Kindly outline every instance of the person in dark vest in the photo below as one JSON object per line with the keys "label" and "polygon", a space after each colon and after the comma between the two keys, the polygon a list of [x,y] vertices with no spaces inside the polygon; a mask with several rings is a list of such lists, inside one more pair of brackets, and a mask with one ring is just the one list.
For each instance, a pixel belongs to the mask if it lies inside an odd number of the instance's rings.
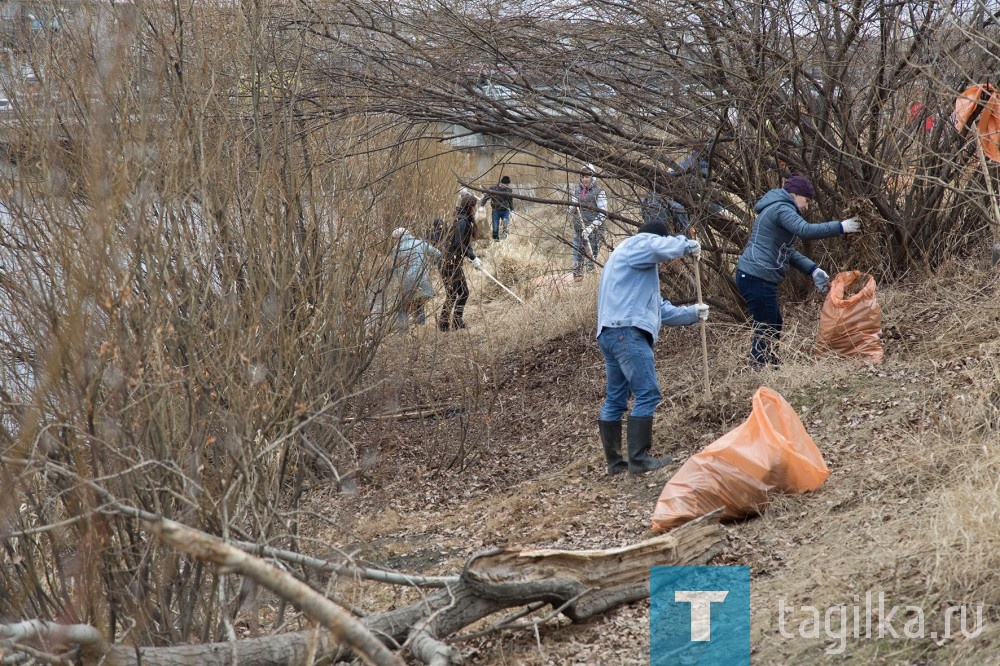
{"label": "person in dark vest", "polygon": [[481,269],[482,263],[475,253],[471,245],[475,223],[475,217],[478,201],[475,196],[463,188],[455,213],[450,233],[446,236],[441,265],[441,274],[446,294],[439,322],[439,330],[444,331],[466,328],[463,315],[469,295],[469,290],[463,268],[463,262],[467,258],[477,270]]}
{"label": "person in dark vest", "polygon": [[573,262],[572,266],[574,277],[581,280],[584,266],[588,272],[594,270],[594,260],[598,255],[600,243],[603,237],[603,223],[606,219],[607,203],[607,194],[597,183],[595,166],[588,163],[580,171],[580,181],[573,194],[568,210],[573,230]]}
{"label": "person in dark vest", "polygon": [[497,184],[489,188],[482,200],[481,205],[485,205],[489,201],[491,208],[492,237],[495,242],[507,237],[509,230],[514,209],[510,176],[503,175]]}

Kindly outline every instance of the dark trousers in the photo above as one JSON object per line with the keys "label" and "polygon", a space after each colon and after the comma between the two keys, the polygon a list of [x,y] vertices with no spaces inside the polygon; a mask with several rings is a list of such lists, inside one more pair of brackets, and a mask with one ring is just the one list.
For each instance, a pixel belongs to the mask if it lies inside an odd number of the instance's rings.
{"label": "dark trousers", "polygon": [[468,286],[461,263],[457,264],[443,264],[441,272],[446,294],[440,320],[438,325],[443,331],[452,328],[465,328],[463,317],[464,309],[470,294]]}
{"label": "dark trousers", "polygon": [[777,344],[781,334],[782,318],[778,300],[778,285],[737,270],[736,275],[736,284],[744,300],[752,322],[753,334],[750,355],[751,365],[758,368],[767,364],[778,365],[780,361],[777,355]]}

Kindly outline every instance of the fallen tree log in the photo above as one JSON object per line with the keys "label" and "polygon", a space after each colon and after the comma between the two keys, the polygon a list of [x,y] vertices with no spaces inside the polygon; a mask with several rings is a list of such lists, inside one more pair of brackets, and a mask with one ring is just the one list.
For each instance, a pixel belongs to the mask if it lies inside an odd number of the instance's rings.
{"label": "fallen tree log", "polygon": [[[79,629],[61,633],[47,623],[49,634],[64,637],[64,649],[79,648],[80,662],[118,666],[178,666],[196,663],[205,666],[304,666],[310,653],[324,663],[358,656],[350,647],[354,646],[373,663],[394,663],[400,656],[382,651],[406,649],[421,662],[435,666],[461,663],[461,652],[447,641],[463,628],[504,609],[544,602],[577,623],[621,605],[649,597],[649,566],[706,564],[722,550],[724,541],[717,511],[667,533],[628,547],[606,550],[531,550],[505,548],[472,555],[457,580],[407,606],[358,619],[351,618],[344,610],[332,610],[333,602],[304,585],[297,586],[283,577],[289,576],[253,556],[204,533],[164,520],[153,530],[173,545],[194,555],[249,576],[302,609],[306,616],[335,632],[306,630],[231,642],[163,647],[109,646],[98,632]],[[367,638],[374,636],[381,642],[378,649]],[[15,625],[0,625],[0,638],[7,628]]]}

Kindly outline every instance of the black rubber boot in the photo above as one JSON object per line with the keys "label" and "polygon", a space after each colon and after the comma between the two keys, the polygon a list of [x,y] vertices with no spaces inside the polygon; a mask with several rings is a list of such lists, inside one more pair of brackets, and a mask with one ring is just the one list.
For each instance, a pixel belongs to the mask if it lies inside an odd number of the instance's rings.
{"label": "black rubber boot", "polygon": [[658,469],[672,462],[673,458],[669,456],[662,458],[654,458],[648,454],[651,447],[653,417],[638,417],[630,416],[628,420],[627,442],[628,456],[628,471],[632,474],[640,474]]}
{"label": "black rubber boot", "polygon": [[626,471],[627,465],[621,454],[622,430],[622,421],[600,421],[599,419],[598,423],[605,456],[608,464],[607,473],[609,476],[619,474]]}

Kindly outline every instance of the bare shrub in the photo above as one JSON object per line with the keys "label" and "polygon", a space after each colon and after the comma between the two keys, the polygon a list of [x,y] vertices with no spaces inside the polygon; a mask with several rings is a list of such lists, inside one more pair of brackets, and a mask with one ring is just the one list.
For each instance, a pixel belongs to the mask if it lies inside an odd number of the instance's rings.
{"label": "bare shrub", "polygon": [[2,462],[4,555],[0,563],[0,616],[55,618],[91,624],[107,637],[150,646],[226,639],[248,590],[239,580],[153,542],[135,518],[162,515],[227,538],[296,547],[301,493],[313,484],[337,485],[360,464],[340,423],[378,346],[393,327],[398,295],[389,289],[391,228],[400,224],[426,225],[425,211],[451,207],[456,181],[447,164],[426,168],[429,146],[384,126],[382,117],[347,117],[305,126],[307,101],[300,43],[282,40],[257,5],[240,14],[226,8],[187,7],[84,7],[26,53],[43,74],[38,90],[24,96],[3,130],[18,137],[16,160],[4,181],[3,280],[0,284],[3,422]]}

